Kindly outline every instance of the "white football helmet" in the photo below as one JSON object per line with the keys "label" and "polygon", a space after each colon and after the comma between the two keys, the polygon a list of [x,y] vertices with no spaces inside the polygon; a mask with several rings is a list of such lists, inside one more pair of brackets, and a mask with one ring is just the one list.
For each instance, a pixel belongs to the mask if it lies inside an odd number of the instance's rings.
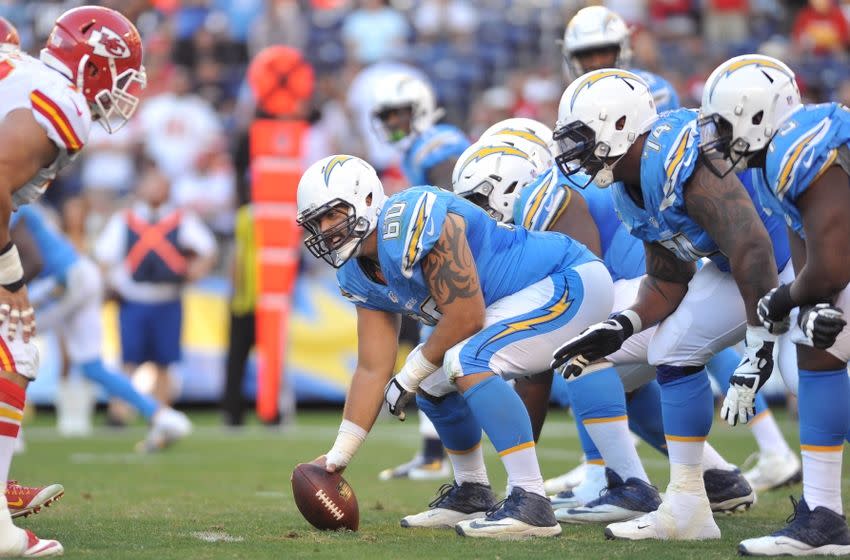
{"label": "white football helmet", "polygon": [[[715,69],[705,83],[700,111],[700,148],[707,166],[719,176],[745,168],[750,155],[765,148],[773,136],[795,110],[801,106],[801,97],[794,73],[786,64],[774,58],[760,55],[744,55],[730,59]],[[731,165],[718,167],[713,164],[718,158],[727,160]]]}
{"label": "white football helmet", "polygon": [[568,67],[574,79],[586,72],[576,58],[576,54],[588,51],[610,47],[615,47],[619,49],[615,67],[628,67],[631,62],[630,32],[625,22],[618,14],[603,6],[589,6],[578,11],[569,22],[565,30],[562,45],[562,52]]}
{"label": "white football helmet", "polygon": [[[376,228],[381,210],[386,199],[381,182],[376,172],[368,163],[357,157],[346,155],[335,155],[323,159],[310,166],[301,177],[297,191],[297,223],[307,229],[311,235],[304,240],[305,245],[315,257],[323,259],[337,269],[352,257],[358,255],[363,239]],[[333,212],[348,215],[345,219],[325,230],[321,227],[322,218]]]}
{"label": "white football helmet", "polygon": [[619,69],[601,69],[587,74],[572,82],[562,96],[559,107],[559,115],[553,137],[557,145],[555,161],[567,177],[583,170],[599,187],[608,187],[613,181],[613,167],[639,137],[650,128],[658,117],[653,97],[646,82],[633,73]]}
{"label": "white football helmet", "polygon": [[536,120],[528,118],[516,117],[500,121],[490,127],[483,132],[479,139],[498,134],[512,136],[518,140],[521,147],[532,152],[539,160],[550,167],[554,165],[554,149],[553,132],[548,126]]}
{"label": "white football helmet", "polygon": [[[444,115],[444,111],[436,106],[436,97],[432,87],[421,79],[413,75],[405,73],[395,73],[386,76],[378,81],[373,92],[373,101],[372,112],[373,122],[378,134],[388,142],[399,143],[411,139],[434,125]],[[385,126],[385,120],[391,113],[401,109],[411,109],[410,133],[402,135],[395,134]]]}
{"label": "white football helmet", "polygon": [[469,200],[484,209],[496,221],[509,223],[513,221],[513,212],[521,190],[537,177],[549,170],[552,166],[546,167],[530,152],[523,149],[523,145],[530,145],[528,141],[517,142],[517,137],[501,134],[484,136],[465,150],[458,159],[454,167],[452,181],[453,191],[460,196]]}

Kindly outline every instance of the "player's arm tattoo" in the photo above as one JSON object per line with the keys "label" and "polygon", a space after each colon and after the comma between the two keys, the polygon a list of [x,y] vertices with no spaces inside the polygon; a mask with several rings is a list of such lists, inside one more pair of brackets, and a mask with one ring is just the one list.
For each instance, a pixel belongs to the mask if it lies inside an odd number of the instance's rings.
{"label": "player's arm tattoo", "polygon": [[661,321],[674,311],[681,302],[687,292],[688,284],[695,271],[695,267],[693,263],[683,261],[678,258],[669,250],[656,243],[644,243],[646,258],[646,274],[643,278],[640,285],[637,298],[631,309],[640,315],[644,328]]}
{"label": "player's arm tattoo", "polygon": [[480,286],[476,266],[465,235],[465,221],[459,216],[450,212],[446,218],[440,238],[424,259],[422,266],[426,281],[439,307],[448,305],[459,299],[474,297],[480,293]]}
{"label": "player's arm tattoo", "polygon": [[689,216],[707,232],[730,261],[732,272],[746,306],[748,322],[754,325],[759,324],[756,313],[758,299],[778,284],[778,278],[771,240],[758,214],[748,193],[735,174],[731,173],[720,179],[703,165],[699,165],[685,190],[685,202]]}

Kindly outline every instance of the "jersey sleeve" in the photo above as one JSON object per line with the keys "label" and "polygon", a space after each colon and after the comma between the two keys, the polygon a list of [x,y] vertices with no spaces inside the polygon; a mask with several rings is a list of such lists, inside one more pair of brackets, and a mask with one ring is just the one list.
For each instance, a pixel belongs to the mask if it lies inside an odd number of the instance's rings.
{"label": "jersey sleeve", "polygon": [[657,168],[663,188],[662,196],[659,207],[662,212],[670,207],[683,207],[684,203],[683,188],[692,175],[698,160],[698,134],[694,122],[679,129],[670,143],[666,145],[666,151],[661,151],[664,155],[661,165]]}
{"label": "jersey sleeve", "polygon": [[558,181],[558,175],[553,168],[550,171],[538,178],[523,191],[522,197],[515,208],[515,223],[527,229],[537,231],[548,231],[560,217],[570,204],[573,194],[572,190]]}
{"label": "jersey sleeve", "polygon": [[779,152],[768,159],[768,174],[771,185],[780,201],[786,198],[792,203],[831,166],[835,163],[838,153],[838,149],[830,149],[829,142],[832,136],[832,122],[828,115],[814,122],[789,121],[792,126],[778,133],[779,140],[776,144]]}
{"label": "jersey sleeve", "polygon": [[447,198],[451,194],[438,192],[435,188],[417,188],[402,192],[391,200],[383,220],[382,236],[384,245],[393,263],[397,263],[403,276],[409,279],[413,278],[416,266],[431,249],[440,237],[446,217],[448,206]]}
{"label": "jersey sleeve", "polygon": [[459,157],[470,144],[466,137],[458,128],[446,126],[437,128],[431,136],[420,143],[412,158],[413,166],[426,171],[452,157]]}
{"label": "jersey sleeve", "polygon": [[49,94],[39,89],[34,89],[30,94],[30,101],[32,108],[32,114],[45,131],[50,139],[58,147],[69,154],[74,154],[81,150],[88,136],[90,116],[89,108],[74,100],[70,88],[67,94]]}

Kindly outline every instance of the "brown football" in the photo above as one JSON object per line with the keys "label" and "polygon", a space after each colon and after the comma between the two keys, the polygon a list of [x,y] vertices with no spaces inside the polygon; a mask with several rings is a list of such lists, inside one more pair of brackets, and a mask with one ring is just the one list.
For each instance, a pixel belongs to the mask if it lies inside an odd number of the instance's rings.
{"label": "brown football", "polygon": [[359,524],[359,510],[356,498],[350,485],[337,473],[329,473],[321,466],[311,463],[297,465],[291,476],[291,483],[295,503],[303,517],[316,528],[323,530],[347,529],[357,531]]}

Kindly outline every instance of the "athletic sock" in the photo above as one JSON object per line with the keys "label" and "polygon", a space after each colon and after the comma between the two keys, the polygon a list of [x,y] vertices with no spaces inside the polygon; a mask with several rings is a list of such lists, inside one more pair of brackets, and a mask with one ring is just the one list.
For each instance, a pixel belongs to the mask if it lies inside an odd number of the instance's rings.
{"label": "athletic sock", "polygon": [[785,440],[774,417],[769,409],[765,409],[758,412],[756,416],[748,423],[752,433],[755,438],[759,448],[760,453],[764,455],[787,455],[791,453],[791,449]]}
{"label": "athletic sock", "polygon": [[[5,491],[7,481],[16,442],[22,421],[26,395],[25,390],[8,379],[0,378],[0,484]],[[0,553],[19,553],[24,549],[26,541],[26,535],[24,531],[13,524],[5,497],[0,505]]]}
{"label": "athletic sock", "polygon": [[654,380],[628,394],[626,398],[626,407],[629,420],[629,427],[631,431],[654,448],[666,456],[667,448],[661,410],[661,390],[657,381]]}
{"label": "athletic sock", "polygon": [[433,424],[447,450],[454,472],[456,483],[471,482],[489,484],[481,446],[481,428],[464,398],[458,393],[451,393],[439,399],[431,399],[417,394],[417,405]]}

